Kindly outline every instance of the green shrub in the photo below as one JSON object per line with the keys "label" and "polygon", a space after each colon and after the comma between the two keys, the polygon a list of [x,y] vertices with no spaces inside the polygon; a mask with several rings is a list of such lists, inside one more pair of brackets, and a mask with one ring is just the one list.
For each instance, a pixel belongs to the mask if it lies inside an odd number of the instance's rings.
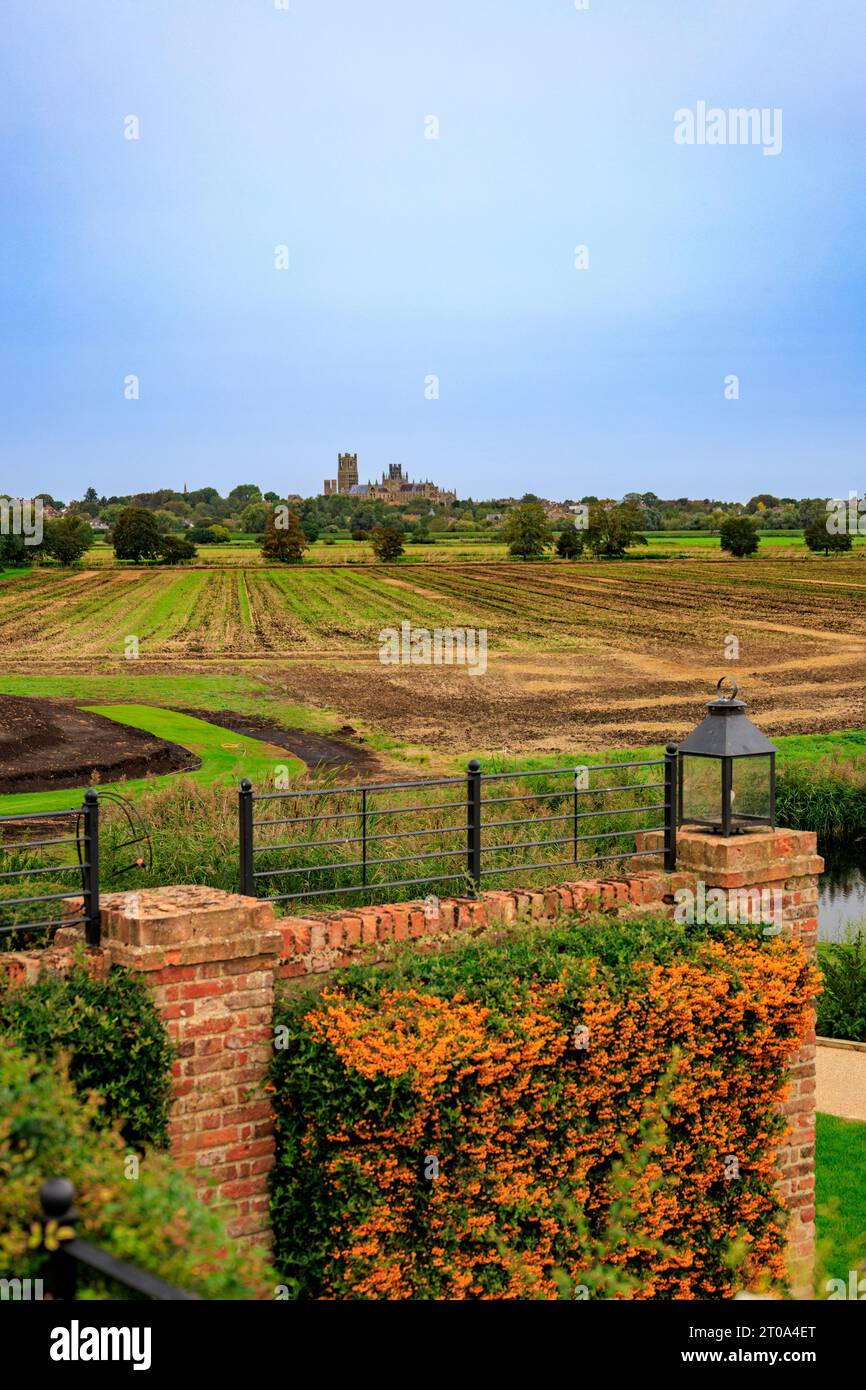
{"label": "green shrub", "polygon": [[[272,1296],[276,1279],[257,1253],[239,1253],[226,1235],[220,1212],[197,1199],[188,1180],[166,1155],[153,1151],[141,1162],[137,1178],[129,1175],[129,1157],[119,1133],[94,1125],[99,1102],[95,1093],[84,1104],[60,1060],[47,1061],[25,1053],[12,1037],[0,1038],[0,1266],[7,1278],[38,1278],[43,1256],[30,1243],[32,1226],[39,1209],[39,1188],[48,1177],[64,1177],[74,1183],[80,1234],[108,1252],[153,1273],[176,1286],[213,1300]],[[130,1298],[123,1288],[81,1269],[79,1298]]]}
{"label": "green shrub", "polygon": [[44,972],[35,983],[13,987],[6,978],[0,979],[0,1033],[13,1037],[23,1050],[48,1058],[61,1053],[69,1054],[69,1077],[81,1096],[94,1089],[100,1092],[104,1103],[97,1115],[103,1124],[121,1123],[124,1139],[133,1146],[166,1145],[171,1092],[171,1063],[174,1055],[149,991],[141,978],[118,966],[103,977],[94,976],[84,965],[75,965],[66,977]]}
{"label": "green shrub", "polygon": [[823,975],[823,993],[819,996],[817,1008],[817,1033],[825,1037],[866,1042],[866,930],[861,929],[848,940],[835,943],[818,943],[819,965]]}

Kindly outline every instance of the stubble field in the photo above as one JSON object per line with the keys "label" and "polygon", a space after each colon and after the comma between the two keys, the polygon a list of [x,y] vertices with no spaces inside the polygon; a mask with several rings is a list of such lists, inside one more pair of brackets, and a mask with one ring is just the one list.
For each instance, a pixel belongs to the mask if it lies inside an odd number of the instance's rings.
{"label": "stubble field", "polygon": [[[679,737],[694,723],[720,674],[732,673],[769,734],[812,732],[864,726],[866,566],[858,554],[840,558],[534,563],[438,564],[314,569],[115,569],[62,572],[39,570],[0,580],[0,677],[77,677],[85,699],[94,679],[115,673],[131,679],[164,676],[166,697],[189,676],[253,675],[273,700],[355,720],[410,749],[523,753],[645,745]],[[379,632],[405,622],[414,628],[469,627],[488,633],[488,668],[474,677],[465,667],[383,665],[379,659]],[[138,659],[125,659],[131,637],[138,638]],[[733,638],[739,645],[739,660],[728,660]]]}

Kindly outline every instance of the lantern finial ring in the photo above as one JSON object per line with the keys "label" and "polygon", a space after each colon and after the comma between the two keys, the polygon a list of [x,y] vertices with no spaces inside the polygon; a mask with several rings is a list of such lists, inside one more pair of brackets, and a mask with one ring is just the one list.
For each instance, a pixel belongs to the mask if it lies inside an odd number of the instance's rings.
{"label": "lantern finial ring", "polygon": [[[729,675],[725,675],[718,680],[716,688],[717,694],[722,698],[732,700],[735,698],[738,692],[738,684],[735,678]],[[729,693],[723,693],[723,687],[727,681],[732,688]]]}

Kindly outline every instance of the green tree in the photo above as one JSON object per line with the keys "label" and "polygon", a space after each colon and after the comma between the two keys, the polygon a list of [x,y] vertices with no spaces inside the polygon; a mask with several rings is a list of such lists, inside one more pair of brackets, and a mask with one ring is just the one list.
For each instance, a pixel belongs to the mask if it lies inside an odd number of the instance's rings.
{"label": "green tree", "polygon": [[73,514],[48,523],[45,527],[42,548],[45,553],[57,560],[60,565],[67,566],[75,564],[83,556],[93,543],[93,533],[89,525],[81,515]]}
{"label": "green tree", "polygon": [[241,530],[248,533],[259,534],[264,533],[269,508],[262,502],[253,501],[244,508],[240,515],[239,521]]}
{"label": "green tree", "polygon": [[309,543],[296,513],[281,507],[278,512],[270,511],[267,517],[265,529],[260,548],[262,556],[266,559],[286,563],[300,563]]}
{"label": "green tree", "polygon": [[541,557],[554,538],[542,505],[536,501],[524,501],[509,512],[503,524],[502,531],[503,538],[508,544],[510,555],[524,559],[532,559]]}
{"label": "green tree", "polygon": [[257,501],[261,499],[261,493],[258,485],[250,483],[238,485],[231,490],[228,495],[228,500],[235,502],[248,503],[252,501]]}
{"label": "green tree", "polygon": [[171,532],[181,533],[186,529],[183,522],[176,514],[165,509],[164,507],[156,510],[154,514],[160,533]]}
{"label": "green tree", "polygon": [[174,534],[168,534],[162,537],[161,558],[163,564],[179,564],[196,558],[197,554],[196,546],[185,536],[181,536]]}
{"label": "green tree", "polygon": [[213,538],[213,543],[218,544],[230,544],[232,537],[232,533],[227,527],[217,524],[213,524],[207,528]]}
{"label": "green tree", "polygon": [[639,529],[642,524],[641,509],[629,502],[590,506],[589,523],[586,532],[586,543],[596,556],[604,556],[608,558],[622,558],[630,546],[636,544],[646,544],[646,539]]}
{"label": "green tree", "polygon": [[24,537],[16,532],[7,534],[0,534],[0,569],[28,567],[33,562],[35,547],[26,545]]}
{"label": "green tree", "polygon": [[752,516],[729,516],[725,518],[719,529],[721,549],[737,557],[744,557],[754,554],[758,549],[760,541],[757,524]]}
{"label": "green tree", "polygon": [[112,540],[116,558],[139,562],[143,559],[157,559],[161,553],[162,539],[157,520],[153,513],[144,508],[132,506],[123,509],[115,522],[112,534]]}
{"label": "green tree", "polygon": [[402,532],[391,523],[385,523],[375,527],[370,534],[373,550],[378,560],[385,562],[396,560],[404,553],[404,541]]}
{"label": "green tree", "polygon": [[585,532],[578,529],[573,521],[567,521],[561,530],[556,542],[556,551],[560,557],[570,560],[583,553],[585,543]]}
{"label": "green tree", "polygon": [[848,531],[837,534],[828,531],[828,518],[826,509],[820,512],[816,511],[809,519],[804,529],[804,541],[811,552],[822,552],[826,554],[850,551],[852,547],[852,537]]}

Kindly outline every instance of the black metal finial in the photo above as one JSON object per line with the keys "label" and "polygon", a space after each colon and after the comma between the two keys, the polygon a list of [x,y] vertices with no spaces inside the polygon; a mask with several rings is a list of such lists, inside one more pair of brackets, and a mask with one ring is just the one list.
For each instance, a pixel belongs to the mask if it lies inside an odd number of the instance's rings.
{"label": "black metal finial", "polygon": [[71,1215],[75,1197],[75,1190],[73,1184],[66,1178],[53,1178],[47,1180],[42,1184],[39,1195],[43,1216],[48,1220],[54,1220],[61,1221]]}

